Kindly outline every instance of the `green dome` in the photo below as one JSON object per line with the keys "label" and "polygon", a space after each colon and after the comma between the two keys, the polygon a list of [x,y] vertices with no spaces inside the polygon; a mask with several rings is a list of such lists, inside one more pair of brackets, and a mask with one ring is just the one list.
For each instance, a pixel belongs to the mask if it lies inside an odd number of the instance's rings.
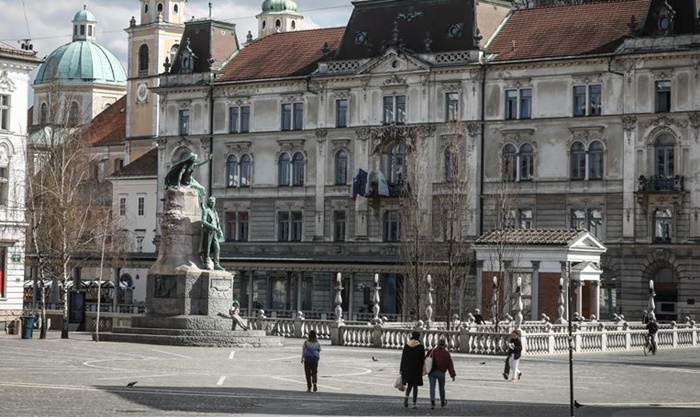
{"label": "green dome", "polygon": [[126,85],[126,72],[117,58],[108,50],[97,43],[85,40],[78,40],[62,46],[53,51],[46,59],[39,69],[34,84],[39,85],[53,82],[90,83]]}
{"label": "green dome", "polygon": [[297,12],[297,4],[292,0],[265,0],[262,5],[262,12],[265,13],[291,12]]}
{"label": "green dome", "polygon": [[96,22],[96,18],[94,14],[88,10],[87,9],[85,5],[84,8],[76,13],[73,19],[73,22]]}

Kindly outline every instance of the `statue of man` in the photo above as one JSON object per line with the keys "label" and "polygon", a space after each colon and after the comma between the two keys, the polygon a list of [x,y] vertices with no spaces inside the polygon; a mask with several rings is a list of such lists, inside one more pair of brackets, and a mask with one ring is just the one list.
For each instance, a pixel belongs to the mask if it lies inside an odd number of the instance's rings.
{"label": "statue of man", "polygon": [[220,244],[224,239],[217,212],[214,208],[216,200],[215,197],[209,197],[207,206],[202,209],[202,228],[200,246],[200,252],[202,255],[202,260],[206,269],[225,270],[221,267],[219,258],[220,252]]}

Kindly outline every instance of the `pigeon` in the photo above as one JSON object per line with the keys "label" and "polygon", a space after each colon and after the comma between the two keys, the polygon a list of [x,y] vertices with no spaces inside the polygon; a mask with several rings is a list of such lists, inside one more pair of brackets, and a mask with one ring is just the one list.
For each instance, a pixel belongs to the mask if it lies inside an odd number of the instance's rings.
{"label": "pigeon", "polygon": [[134,382],[129,382],[127,385],[127,387],[132,387],[136,385],[138,381],[132,381]]}
{"label": "pigeon", "polygon": [[484,365],[487,363],[485,362],[480,362],[480,365]]}
{"label": "pigeon", "polygon": [[578,403],[578,401],[576,400],[574,400],[574,404],[575,408],[579,408],[583,406],[582,404]]}
{"label": "pigeon", "polygon": [[372,360],[375,361],[379,361],[379,359],[378,359],[373,356],[372,355]]}

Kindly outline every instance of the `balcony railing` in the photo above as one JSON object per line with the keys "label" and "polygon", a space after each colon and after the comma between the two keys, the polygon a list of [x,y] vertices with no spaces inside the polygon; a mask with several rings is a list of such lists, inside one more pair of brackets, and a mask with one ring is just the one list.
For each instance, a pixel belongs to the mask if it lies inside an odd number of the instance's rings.
{"label": "balcony railing", "polygon": [[684,177],[679,175],[671,177],[661,176],[657,175],[653,176],[645,176],[641,175],[638,180],[638,191],[643,192],[680,192],[684,191],[683,185]]}

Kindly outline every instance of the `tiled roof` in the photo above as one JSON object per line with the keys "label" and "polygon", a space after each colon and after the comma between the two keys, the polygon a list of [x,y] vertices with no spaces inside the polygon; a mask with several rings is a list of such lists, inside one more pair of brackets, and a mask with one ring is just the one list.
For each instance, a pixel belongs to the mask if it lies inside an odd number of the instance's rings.
{"label": "tiled roof", "polygon": [[130,177],[157,176],[158,160],[158,148],[155,147],[143,155],[125,166],[120,170],[114,173],[113,176],[119,178]]}
{"label": "tiled roof", "polygon": [[514,10],[504,26],[487,47],[488,52],[497,54],[496,61],[518,60],[601,54],[614,51],[630,33],[629,24],[633,15],[641,29],[651,0],[621,0],[619,1],[604,1],[585,4],[557,6]]}
{"label": "tiled roof", "polygon": [[85,127],[86,131],[84,138],[86,142],[97,146],[102,145],[107,145],[120,142],[124,139],[126,132],[126,94],[100,113]]}
{"label": "tiled roof", "polygon": [[503,229],[499,230],[493,230],[479,237],[475,242],[476,245],[530,245],[553,246],[567,246],[576,238],[588,232],[583,230],[569,229]]}
{"label": "tiled roof", "polygon": [[267,36],[252,43],[241,50],[222,71],[219,81],[235,81],[286,77],[311,74],[317,67],[317,62],[323,58],[322,48],[327,41],[331,51],[336,49],[344,32],[344,28],[330,28],[278,33]]}

